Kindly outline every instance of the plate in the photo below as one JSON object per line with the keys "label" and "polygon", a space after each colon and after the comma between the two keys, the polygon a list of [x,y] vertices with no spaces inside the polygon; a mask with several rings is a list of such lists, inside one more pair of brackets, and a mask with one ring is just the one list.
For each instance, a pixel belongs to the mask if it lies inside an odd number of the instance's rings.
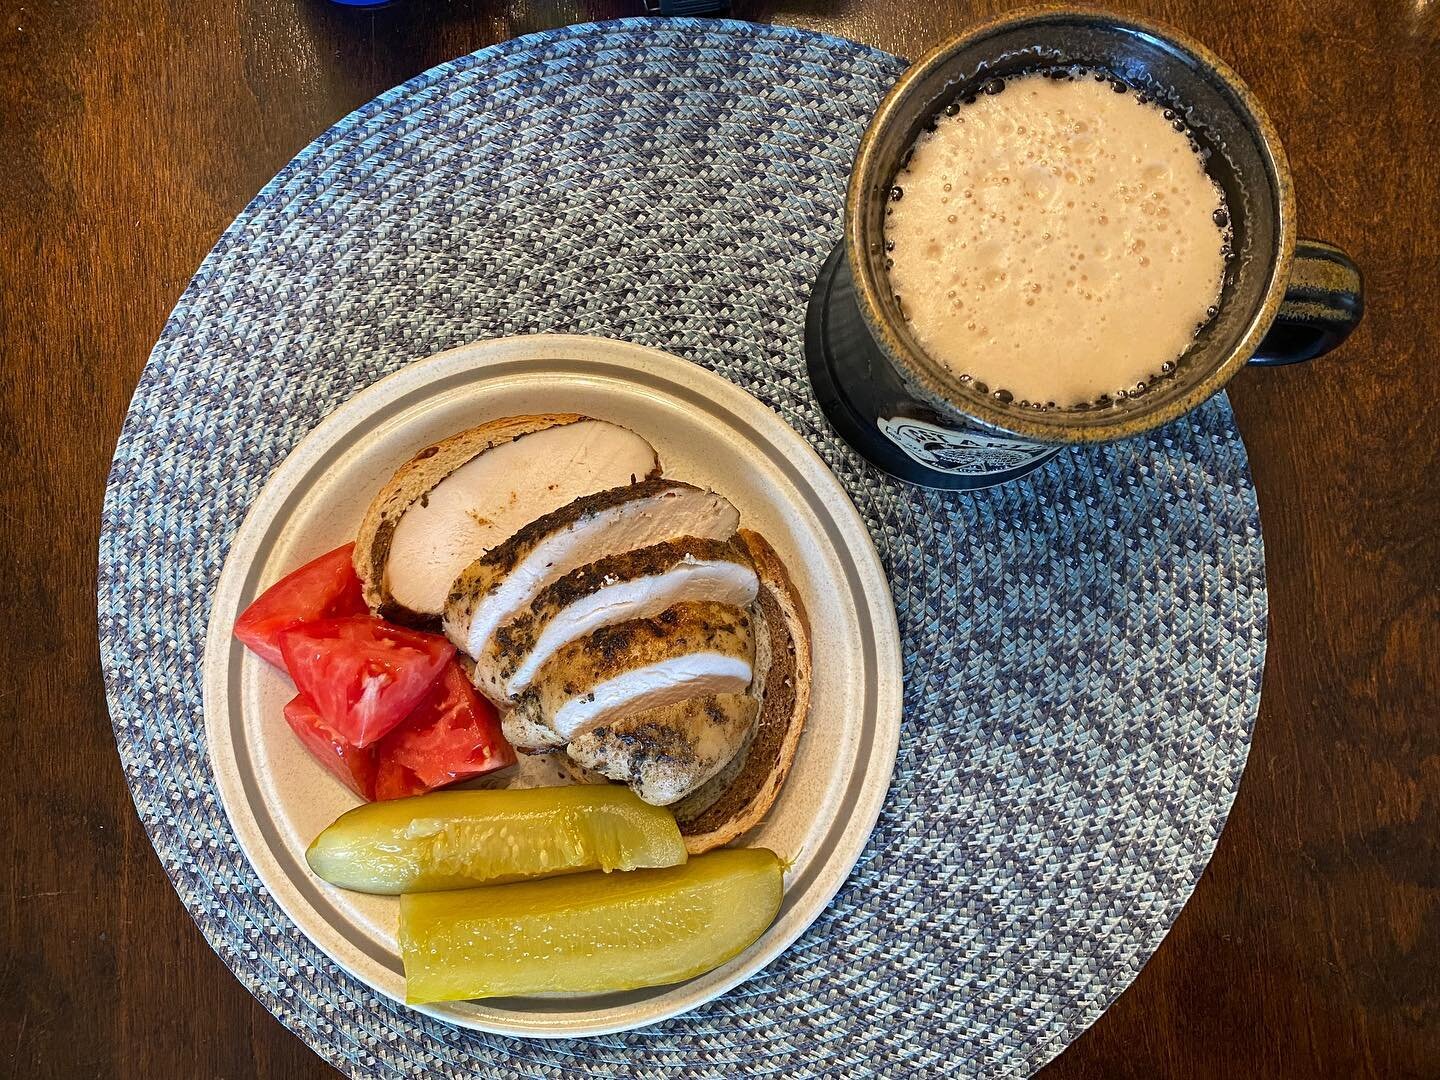
{"label": "plate", "polygon": [[617,993],[494,999],[421,1007],[429,1015],[472,1029],[530,1037],[598,1035],[644,1026],[690,1010],[736,986],[783,952],[822,912],[858,860],[882,806],[895,764],[902,699],[900,638],[886,576],[866,527],[842,487],[805,440],[751,395],[696,365],[657,350],[603,338],[541,335],[482,341],[413,363],[351,398],[317,426],[277,468],[236,534],[217,587],[204,657],[204,713],[208,749],[222,802],[241,846],[269,892],[303,933],[338,964],[385,996],[404,1002],[404,976],[395,936],[396,900],[333,889],[308,873],[303,853],[314,836],[356,801],[293,739],[280,710],[294,692],[289,680],[241,648],[230,634],[236,616],[266,587],[298,565],[353,538],[363,511],[379,487],[415,450],[462,429],[506,415],[572,410],[628,426],[656,445],[667,476],[715,489],[735,502],[744,525],[765,534],[787,564],[812,620],[815,677],[810,716],[789,778],[770,816],[737,844],[770,847],[789,862],[781,911],[767,932],[747,951],[711,973],[672,986]]}

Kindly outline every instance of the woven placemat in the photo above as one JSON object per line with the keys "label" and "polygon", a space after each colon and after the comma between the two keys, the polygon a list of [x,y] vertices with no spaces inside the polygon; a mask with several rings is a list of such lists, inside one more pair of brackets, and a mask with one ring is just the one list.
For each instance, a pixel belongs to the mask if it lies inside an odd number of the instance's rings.
{"label": "woven placemat", "polygon": [[[930,493],[886,479],[855,457],[827,428],[804,377],[801,329],[811,279],[838,235],[843,188],[864,121],[904,64],[890,55],[815,33],[740,23],[644,20],[569,28],[513,41],[439,66],[357,110],[303,151],[238,217],[187,287],[145,369],[118,445],[104,509],[99,586],[101,647],[117,744],[139,813],[178,892],[210,943],[259,1001],[326,1059],[353,1076],[905,1075],[1023,1075],[1054,1056],[1128,984],[1163,937],[1209,858],[1242,772],[1259,695],[1267,613],[1258,514],[1242,444],[1224,398],[1139,441],[1063,454],[1029,480],[972,496]],[[747,984],[697,1012],[636,1033],[574,1042],[529,1042],[453,1029],[370,994],[305,940],[258,884],[218,804],[202,733],[200,670],[210,597],[234,532],[268,474],[329,409],[408,361],[480,338],[537,331],[590,332],[657,346],[712,368],[767,402],[811,442],[851,491],[889,570],[905,644],[906,708],[894,786],[864,857],[828,911],[783,957]]]}

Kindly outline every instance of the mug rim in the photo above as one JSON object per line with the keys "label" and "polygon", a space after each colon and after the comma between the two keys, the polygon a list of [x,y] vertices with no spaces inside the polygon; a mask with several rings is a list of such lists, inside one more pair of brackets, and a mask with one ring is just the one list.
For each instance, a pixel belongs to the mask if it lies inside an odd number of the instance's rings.
{"label": "mug rim", "polygon": [[[1077,444],[1105,442],[1141,434],[1188,413],[1221,390],[1252,357],[1277,316],[1288,285],[1296,242],[1293,181],[1283,147],[1271,120],[1252,91],[1230,66],[1203,44],[1164,23],[1099,7],[1081,7],[1065,4],[1041,4],[1018,9],[974,25],[940,42],[907,68],[883,98],[866,127],[852,169],[845,202],[844,240],[855,288],[857,306],[868,331],[906,384],[944,415],[992,430],[1046,443]],[[879,135],[905,116],[909,89],[949,63],[955,54],[998,33],[1028,25],[1073,22],[1129,29],[1158,38],[1212,72],[1238,98],[1241,116],[1254,130],[1279,198],[1275,224],[1277,255],[1271,263],[1263,301],[1251,315],[1244,334],[1226,357],[1185,393],[1146,409],[1096,423],[1097,412],[1087,412],[1085,426],[1041,422],[1016,410],[1003,409],[975,396],[961,396],[959,380],[943,364],[905,342],[885,320],[877,299],[884,284],[867,256],[865,191],[872,188],[880,164]]]}

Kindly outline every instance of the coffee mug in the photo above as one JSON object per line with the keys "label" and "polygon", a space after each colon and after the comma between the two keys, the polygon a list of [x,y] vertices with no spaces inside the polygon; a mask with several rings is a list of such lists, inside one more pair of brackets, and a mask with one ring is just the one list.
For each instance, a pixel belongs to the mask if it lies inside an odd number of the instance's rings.
{"label": "coffee mug", "polygon": [[[1364,308],[1360,271],[1339,248],[1296,236],[1293,184],[1281,144],[1268,117],[1237,75],[1205,47],[1158,23],[1092,9],[1033,8],[981,25],[940,45],[906,71],[881,103],[863,136],[850,179],[845,209],[845,235],[818,275],[807,313],[806,360],[818,400],[833,426],[866,460],[902,480],[934,488],[974,490],[1023,477],[1069,446],[1133,437],[1181,416],[1219,392],[1245,363],[1276,365],[1312,359],[1338,346],[1359,322]],[[1217,311],[1169,373],[1146,382],[1143,389],[1094,403],[1043,410],[963,379],[919,347],[888,284],[883,235],[884,212],[895,177],[921,132],[951,103],[976,93],[991,80],[1072,66],[1103,73],[1181,115],[1205,157],[1205,169],[1223,191],[1233,233]]]}

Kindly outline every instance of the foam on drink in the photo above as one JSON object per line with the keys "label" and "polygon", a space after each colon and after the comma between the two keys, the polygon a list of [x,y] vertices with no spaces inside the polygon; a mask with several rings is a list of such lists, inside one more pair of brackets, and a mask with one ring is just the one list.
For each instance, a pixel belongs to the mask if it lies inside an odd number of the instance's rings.
{"label": "foam on drink", "polygon": [[1206,173],[1181,121],[1113,81],[1034,74],[996,84],[964,105],[951,106],[918,141],[907,166],[897,175],[885,225],[890,281],[916,339],[929,355],[961,374],[1026,402],[1066,406],[1132,391],[1173,366],[1214,311],[1220,295],[1228,240],[1223,194]]}

